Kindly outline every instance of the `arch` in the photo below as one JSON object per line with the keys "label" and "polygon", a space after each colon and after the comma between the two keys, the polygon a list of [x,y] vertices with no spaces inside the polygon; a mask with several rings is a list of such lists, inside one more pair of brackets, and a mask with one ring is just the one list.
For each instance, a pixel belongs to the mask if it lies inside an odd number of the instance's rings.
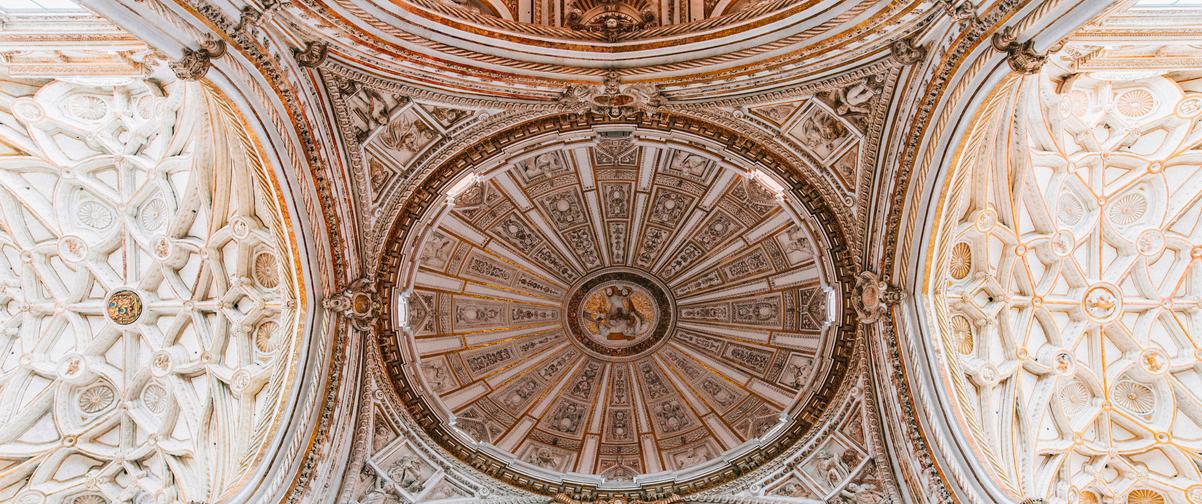
{"label": "arch", "polygon": [[[950,78],[945,88],[953,98],[939,105],[940,114],[951,119],[943,123],[935,123],[923,130],[917,151],[922,160],[915,163],[916,184],[910,190],[897,234],[906,245],[897,249],[893,264],[886,267],[904,291],[912,295],[895,309],[895,327],[899,340],[899,347],[907,364],[907,375],[919,411],[924,411],[919,424],[952,492],[970,500],[1003,501],[1020,498],[1005,490],[990,477],[990,467],[978,457],[973,441],[964,435],[959,424],[955,395],[947,387],[937,355],[946,354],[947,348],[932,348],[932,318],[922,285],[930,272],[932,223],[940,205],[940,190],[963,154],[964,143],[989,101],[1012,80],[1011,71],[1002,64],[1004,53],[990,53],[986,50],[974,55],[958,67],[972,70]],[[1087,17],[1097,13],[1097,8],[1070,9],[1072,20],[1063,19],[1035,31],[1032,39],[1037,47],[1047,47],[1068,36]]]}
{"label": "arch", "polygon": [[[335,347],[353,355],[361,349],[352,345],[337,347],[336,342],[346,334],[320,306],[331,290],[348,281],[338,276],[350,270],[331,267],[335,257],[353,257],[345,251],[326,209],[312,202],[322,199],[319,194],[331,191],[317,182],[311,171],[326,169],[315,162],[299,131],[312,127],[294,99],[312,94],[279,88],[283,72],[297,71],[295,66],[271,66],[269,58],[247,41],[250,34],[237,32],[230,23],[225,26],[227,55],[213,60],[204,80],[222,94],[242,118],[255,147],[263,154],[265,166],[281,184],[281,204],[292,217],[290,233],[297,243],[298,274],[305,279],[305,307],[301,322],[310,335],[297,358],[297,367],[300,371],[287,395],[292,399],[281,416],[284,425],[275,432],[266,450],[274,455],[257,467],[237,494],[227,496],[231,502],[274,501],[317,478],[337,478],[343,469],[319,472],[304,468],[318,443],[329,447],[326,454],[350,450],[350,434],[317,442],[323,409],[333,409],[339,398],[353,398],[360,383],[345,378],[342,373],[352,376],[356,369],[335,364]],[[161,52],[178,58],[185,48],[199,48],[206,34],[212,33],[208,19],[164,9],[160,4],[139,5],[136,9],[117,2],[81,0],[80,3]],[[332,465],[339,466],[346,457],[332,457]],[[328,394],[334,383],[342,383],[331,398]],[[329,428],[328,433],[342,433],[346,429]],[[335,418],[349,424],[350,418]]]}

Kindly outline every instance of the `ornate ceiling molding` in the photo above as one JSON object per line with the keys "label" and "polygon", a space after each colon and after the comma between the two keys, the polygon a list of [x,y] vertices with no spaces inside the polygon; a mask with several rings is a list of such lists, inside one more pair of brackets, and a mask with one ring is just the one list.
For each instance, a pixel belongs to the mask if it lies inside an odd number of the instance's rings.
{"label": "ornate ceiling molding", "polygon": [[[418,209],[431,203],[450,174],[481,168],[483,162],[530,146],[522,142],[595,129],[640,128],[697,138],[697,149],[719,152],[761,169],[780,170],[831,240],[840,292],[852,293],[858,271],[882,271],[882,281],[913,289],[906,264],[915,252],[895,245],[913,243],[922,188],[930,183],[975,92],[1007,70],[1003,57],[1043,54],[1090,11],[1074,2],[896,3],[848,2],[824,12],[806,12],[810,4],[765,3],[733,16],[629,31],[620,19],[617,29],[521,25],[432,2],[402,2],[402,9],[423,10],[399,23],[378,14],[386,6],[364,1],[311,1],[219,8],[202,1],[150,2],[95,6],[176,58],[212,35],[229,46],[226,56],[206,58],[204,77],[228,92],[247,117],[298,210],[305,262],[312,271],[313,299],[330,307],[316,316],[306,375],[296,401],[297,428],[254,496],[298,502],[333,495],[364,497],[435,495],[499,502],[545,502],[549,498],[517,490],[489,476],[532,481],[481,459],[482,472],[468,468],[432,441],[409,411],[415,396],[391,386],[404,383],[393,331],[398,264],[414,250],[400,248]],[[810,428],[790,431],[780,447],[734,463],[750,474],[681,485],[680,494],[709,486],[696,499],[707,502],[753,502],[810,492],[815,498],[908,501],[948,498],[980,499],[970,464],[961,463],[952,433],[925,415],[940,406],[930,389],[920,342],[913,341],[913,302],[908,299],[884,312],[877,323],[857,328],[849,308],[839,321],[841,331],[866,337],[863,360],[841,345],[843,391],[864,390],[861,406],[829,398],[836,384],[827,379],[825,413],[807,416]],[[679,61],[618,70],[610,89],[602,88],[613,62],[670,42],[683,46]],[[842,460],[855,436],[836,429],[858,408],[868,430],[868,449]],[[709,54],[689,46],[753,40],[736,27],[757,25],[772,32],[766,42]],[[554,44],[590,57],[565,63],[544,60]],[[994,50],[987,39],[1003,24],[1015,32]],[[585,486],[565,484],[565,498],[580,500]],[[562,22],[587,27],[592,13],[582,8],[579,20]],[[444,36],[471,32],[474,46]],[[612,51],[582,51],[595,44],[616,44]],[[624,494],[647,499],[666,498],[652,491]],[[773,29],[773,22],[811,20]],[[637,25],[642,9],[625,13]],[[1080,58],[1082,69],[1102,59]],[[374,432],[390,432],[376,447]],[[379,347],[384,368],[371,360]],[[112,60],[101,71],[129,64]],[[825,454],[834,439],[842,447]],[[518,47],[527,54],[498,51]],[[713,12],[732,7],[720,1]]]}
{"label": "ornate ceiling molding", "polygon": [[[386,226],[400,209],[399,204],[431,168],[456,153],[465,145],[476,143],[511,125],[559,111],[579,110],[578,100],[551,105],[480,98],[465,98],[368,77],[360,72],[334,64],[325,67],[330,97],[345,145],[363,145],[346,151],[352,171],[351,186],[360,202],[371,202],[358,213],[368,257],[377,257],[385,242]],[[868,211],[873,159],[877,157],[879,140],[899,69],[887,60],[828,79],[766,94],[706,102],[664,103],[650,112],[701,118],[741,131],[765,145],[776,145],[793,166],[804,166],[825,200],[852,210],[838,213],[839,225],[849,230],[860,227],[858,223]],[[413,139],[410,146],[402,150],[380,143],[397,135]],[[851,246],[858,248],[863,238],[859,233],[849,233]],[[584,90],[610,100],[617,99],[600,91]],[[819,135],[817,122],[828,126]]]}
{"label": "ornate ceiling molding", "polygon": [[[473,93],[534,98],[561,91],[567,82],[601,82],[607,73],[615,71],[629,82],[660,84],[670,93],[691,94],[690,86],[711,96],[769,88],[805,80],[846,67],[886,50],[893,39],[862,36],[871,32],[905,35],[920,29],[935,13],[923,5],[864,2],[836,6],[833,13],[806,13],[807,3],[796,4],[798,22],[775,21],[758,30],[755,40],[735,44],[720,37],[752,33],[740,30],[711,32],[700,42],[664,41],[676,50],[687,51],[692,47],[722,47],[716,52],[682,53],[660,62],[647,58],[663,52],[664,48],[629,47],[631,62],[574,60],[569,54],[576,46],[549,39],[547,48],[525,48],[522,42],[472,29],[455,36],[435,36],[431,30],[443,29],[441,23],[414,29],[403,14],[390,14],[384,7],[347,1],[300,3],[289,10],[293,29],[328,41],[337,58],[347,65],[369,68],[394,80]],[[629,44],[604,43],[613,46],[601,49],[579,48],[579,56],[619,55]],[[474,42],[457,48],[455,40],[487,41],[487,49]],[[776,30],[771,36],[760,33],[769,28]],[[542,51],[550,51],[547,56],[533,56]]]}
{"label": "ornate ceiling molding", "polygon": [[[338,196],[336,168],[341,160],[330,154],[333,148],[312,115],[322,108],[306,101],[316,95],[296,89],[307,85],[287,63],[292,61],[290,49],[269,26],[273,11],[269,6],[258,18],[259,23],[243,22],[204,2],[172,4],[150,1],[129,4],[93,3],[87,5],[168,54],[179,54],[210,36],[219,36],[230,48],[226,56],[218,59],[206,78],[226,92],[250,120],[250,127],[281,179],[297,216],[305,252],[304,267],[312,277],[310,298],[350,280],[340,276],[357,262],[357,253],[348,246],[346,230],[338,216],[347,200]],[[345,412],[355,407],[343,401],[358,387],[356,346],[344,344],[348,337],[330,317],[311,318],[311,344],[306,350],[307,365],[292,405],[294,430],[288,431],[289,441],[275,440],[281,448],[260,482],[239,499],[286,495],[291,502],[301,501],[315,479],[338,477],[343,472],[338,458],[324,459],[319,455],[334,453],[349,446],[349,437],[333,426],[348,420]]]}
{"label": "ornate ceiling molding", "polygon": [[242,118],[212,87],[171,79],[164,70],[151,79],[145,77],[7,81],[9,112],[17,120],[3,137],[6,204],[3,217],[7,257],[20,257],[23,264],[4,267],[8,316],[5,352],[21,361],[3,376],[5,451],[9,463],[4,498],[19,501],[213,500],[227,498],[255,485],[291,405],[306,335],[307,296],[289,210]]}

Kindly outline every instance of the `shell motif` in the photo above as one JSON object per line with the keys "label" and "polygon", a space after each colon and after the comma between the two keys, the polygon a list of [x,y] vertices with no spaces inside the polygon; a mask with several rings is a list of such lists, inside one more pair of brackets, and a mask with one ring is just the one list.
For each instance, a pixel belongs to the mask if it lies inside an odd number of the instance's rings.
{"label": "shell motif", "polygon": [[970,273],[972,266],[972,250],[968,243],[964,242],[958,242],[952,248],[949,263],[949,273],[954,279],[959,280],[964,279]]}
{"label": "shell motif", "polygon": [[1166,500],[1164,496],[1158,492],[1150,489],[1137,489],[1130,492],[1127,497],[1127,504],[1165,504]]}
{"label": "shell motif", "polygon": [[1155,99],[1151,93],[1145,89],[1135,89],[1123,93],[1117,97],[1116,104],[1116,109],[1125,116],[1132,118],[1137,118],[1146,115],[1152,111],[1155,105]]}
{"label": "shell motif", "polygon": [[254,336],[255,346],[258,351],[262,353],[268,353],[274,351],[274,344],[273,337],[279,326],[276,322],[268,320],[258,326],[255,330]]}
{"label": "shell motif", "polygon": [[1138,221],[1144,216],[1147,210],[1148,203],[1144,195],[1137,192],[1133,192],[1124,195],[1115,200],[1109,207],[1108,212],[1111,221],[1119,225],[1129,225]]}
{"label": "shell motif", "polygon": [[275,255],[268,252],[261,252],[255,256],[253,266],[253,275],[256,282],[265,289],[273,289],[279,286],[280,282],[280,277],[279,264]]}
{"label": "shell motif", "polygon": [[106,102],[99,97],[88,95],[76,95],[71,97],[68,103],[67,110],[72,116],[89,121],[96,121],[104,118],[108,112],[108,106]]}
{"label": "shell motif", "polygon": [[1111,398],[1114,404],[1126,410],[1139,415],[1147,415],[1151,413],[1155,406],[1155,397],[1152,389],[1146,385],[1129,380],[1122,380],[1114,386]]}
{"label": "shell motif", "polygon": [[1093,396],[1088,387],[1080,381],[1074,379],[1062,388],[1059,392],[1059,399],[1063,408],[1068,414],[1072,415],[1079,412],[1088,405]]}
{"label": "shell motif", "polygon": [[1070,226],[1078,224],[1084,216],[1085,212],[1085,208],[1079,198],[1070,193],[1065,193],[1060,195],[1058,202],[1058,219],[1063,223]]}
{"label": "shell motif", "polygon": [[98,384],[83,390],[79,395],[78,402],[81,411],[90,414],[99,412],[107,408],[113,404],[115,398],[115,394],[112,388],[103,384]]}
{"label": "shell motif", "polygon": [[166,411],[169,399],[166,389],[161,385],[155,382],[146,385],[143,389],[141,395],[142,402],[148,410],[155,414],[161,414]]}
{"label": "shell motif", "polygon": [[973,332],[972,325],[968,318],[962,315],[956,315],[951,318],[950,323],[957,351],[963,355],[971,355],[975,346],[975,337]]}

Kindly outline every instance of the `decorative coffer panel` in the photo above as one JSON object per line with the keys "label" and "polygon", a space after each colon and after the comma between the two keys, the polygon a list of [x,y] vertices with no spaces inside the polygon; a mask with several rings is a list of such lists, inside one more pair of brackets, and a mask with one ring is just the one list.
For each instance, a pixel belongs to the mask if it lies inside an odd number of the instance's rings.
{"label": "decorative coffer panel", "polygon": [[1007,81],[982,107],[943,189],[923,300],[946,386],[954,392],[955,411],[963,434],[998,485],[1016,499],[1043,498],[1051,502],[1202,502],[1198,461],[1202,448],[1202,321],[1198,298],[1202,285],[1202,156],[1201,85],[1195,76],[1100,72],[1053,79],[1046,73]]}
{"label": "decorative coffer panel", "polygon": [[42,81],[3,79],[0,89],[0,405],[0,501],[22,503],[217,502],[240,490],[259,466],[275,433],[296,372],[303,298],[290,228],[274,183],[237,113],[212,89],[198,83],[115,78]]}

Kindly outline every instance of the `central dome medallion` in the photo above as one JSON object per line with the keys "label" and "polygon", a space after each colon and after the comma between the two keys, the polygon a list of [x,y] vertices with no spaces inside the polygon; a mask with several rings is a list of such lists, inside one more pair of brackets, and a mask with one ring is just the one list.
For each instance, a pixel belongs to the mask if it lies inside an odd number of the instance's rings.
{"label": "central dome medallion", "polygon": [[648,274],[635,270],[620,268],[602,270],[589,275],[572,289],[565,308],[566,331],[587,352],[601,358],[628,357],[640,355],[662,343],[673,324],[675,315],[668,288]]}
{"label": "central dome medallion", "polygon": [[846,369],[833,356],[846,351],[836,319],[843,319],[830,242],[815,218],[783,187],[800,187],[796,179],[778,178],[727,151],[715,152],[680,132],[587,130],[554,133],[512,146],[443,181],[402,239],[407,252],[398,272],[401,310],[397,343],[407,370],[400,385],[424,430],[474,467],[496,467],[495,476],[547,493],[591,491],[630,496],[656,485],[656,492],[681,491],[716,482],[761,463],[756,451],[786,449],[804,431],[796,422],[814,422]]}

